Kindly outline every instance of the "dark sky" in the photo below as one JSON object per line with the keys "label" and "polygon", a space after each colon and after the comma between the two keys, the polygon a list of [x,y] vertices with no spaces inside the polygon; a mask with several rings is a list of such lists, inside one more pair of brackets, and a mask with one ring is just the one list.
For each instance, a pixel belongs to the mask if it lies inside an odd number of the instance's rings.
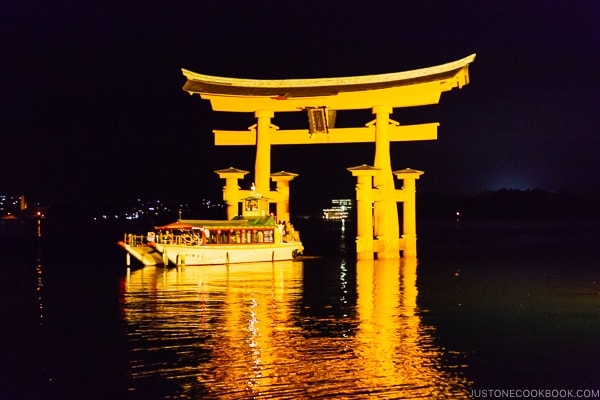
{"label": "dark sky", "polygon": [[[200,73],[232,77],[275,79],[343,76],[396,72],[441,64],[478,53],[470,68],[471,84],[443,94],[439,105],[395,110],[392,118],[402,123],[440,122],[437,141],[393,143],[391,150],[394,170],[408,167],[425,171],[417,187],[421,192],[470,193],[502,188],[589,191],[600,191],[598,172],[600,93],[600,4],[597,0],[389,1],[130,1],[46,1],[4,0],[0,8],[0,130],[1,134],[0,193],[21,193],[46,202],[163,197],[175,198],[220,197],[222,183],[213,171],[231,166],[254,171],[254,149],[250,147],[215,147],[211,129],[245,129],[255,122],[253,115],[213,113],[208,102],[182,92],[182,67]],[[345,168],[373,162],[374,144],[322,146],[279,146],[272,149],[272,171],[286,170],[301,174],[292,185],[292,194],[315,194],[316,200],[354,193],[354,179]],[[337,116],[340,125],[361,126],[374,118],[367,110]],[[305,115],[276,116],[273,122],[283,128],[306,128]]]}

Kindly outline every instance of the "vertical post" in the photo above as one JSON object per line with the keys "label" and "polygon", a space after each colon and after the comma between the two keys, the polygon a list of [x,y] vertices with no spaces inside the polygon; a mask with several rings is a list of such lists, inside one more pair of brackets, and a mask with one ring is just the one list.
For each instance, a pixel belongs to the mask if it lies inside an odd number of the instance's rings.
{"label": "vertical post", "polygon": [[270,139],[270,121],[274,114],[271,110],[259,110],[254,112],[257,119],[256,155],[255,164],[255,183],[257,193],[267,195],[270,190],[269,178],[271,165],[270,164],[270,150],[271,146]]}
{"label": "vertical post", "polygon": [[380,201],[375,203],[374,214],[375,218],[374,222],[375,236],[380,240],[383,245],[383,250],[377,253],[377,258],[381,259],[390,258],[399,258],[399,230],[397,204],[396,205],[395,194],[394,179],[392,173],[390,152],[389,127],[390,120],[389,115],[392,111],[391,106],[374,106],[372,112],[376,115],[375,150],[375,154],[374,167],[380,170],[379,174],[375,175],[374,180],[374,185],[380,193]]}
{"label": "vertical post", "polygon": [[225,185],[223,189],[223,199],[226,206],[226,210],[227,220],[231,220],[238,214],[239,192],[238,179],[233,177],[227,177],[225,180]]}
{"label": "vertical post", "polygon": [[227,219],[230,220],[238,215],[238,206],[240,199],[240,189],[238,185],[238,180],[243,178],[249,171],[240,170],[230,167],[231,168],[213,171],[222,179],[225,179],[225,185],[223,189],[223,199],[226,205],[226,209]]}
{"label": "vertical post", "polygon": [[403,253],[404,257],[415,257],[417,252],[416,247],[416,190],[415,179],[407,177],[404,180],[404,184],[403,188],[406,192],[406,196],[403,205],[403,238],[405,239],[406,247]]}
{"label": "vertical post", "polygon": [[271,174],[271,178],[276,184],[276,208],[277,220],[286,221],[290,221],[289,199],[290,195],[290,181],[294,179],[298,174],[283,171]]}
{"label": "vertical post", "polygon": [[281,181],[277,181],[277,185],[276,189],[280,196],[276,203],[276,212],[278,220],[290,222],[289,201],[289,181]]}
{"label": "vertical post", "polygon": [[403,257],[416,257],[417,253],[417,248],[416,243],[417,239],[416,228],[416,181],[424,172],[410,169],[405,169],[403,170],[393,172],[398,178],[403,180],[403,185],[402,189],[397,191],[399,196],[403,203],[403,233],[402,237],[404,242]]}
{"label": "vertical post", "polygon": [[357,260],[372,260],[374,253],[373,226],[373,177],[378,171],[377,169],[366,165],[363,165],[358,167],[348,168],[352,175],[357,177],[356,193],[357,225]]}

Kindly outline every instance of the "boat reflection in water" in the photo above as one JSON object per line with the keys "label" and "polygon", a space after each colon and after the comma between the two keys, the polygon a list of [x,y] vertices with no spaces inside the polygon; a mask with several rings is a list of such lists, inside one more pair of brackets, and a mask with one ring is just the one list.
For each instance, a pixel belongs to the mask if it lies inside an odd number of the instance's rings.
{"label": "boat reflection in water", "polygon": [[[379,398],[465,398],[469,384],[461,373],[461,365],[442,365],[443,351],[434,344],[434,329],[422,324],[417,304],[416,259],[357,261],[355,272],[343,262],[333,269],[340,293],[325,302],[313,301],[324,296],[323,291],[307,290],[306,275],[320,276],[312,260],[178,268],[148,267],[128,273],[123,283],[123,309],[127,328],[130,353],[130,392],[142,398],[162,396],[177,398],[310,398],[324,396],[343,398],[362,398],[369,395]],[[347,281],[349,276],[356,276],[356,282]],[[331,287],[327,281],[318,287]]]}

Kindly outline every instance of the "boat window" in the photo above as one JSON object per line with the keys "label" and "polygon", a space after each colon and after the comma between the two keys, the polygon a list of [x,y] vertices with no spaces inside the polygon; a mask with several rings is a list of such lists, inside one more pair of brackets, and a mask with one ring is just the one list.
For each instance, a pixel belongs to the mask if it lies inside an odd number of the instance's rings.
{"label": "boat window", "polygon": [[273,243],[274,241],[274,231],[270,229],[264,231],[264,242],[267,243]]}
{"label": "boat window", "polygon": [[179,229],[158,231],[155,238],[158,243],[168,244],[189,245],[233,244],[274,243],[274,228],[254,227],[220,228],[198,228],[194,227],[193,229]]}
{"label": "boat window", "polygon": [[258,211],[258,200],[256,199],[246,199],[245,204],[245,210],[248,211]]}

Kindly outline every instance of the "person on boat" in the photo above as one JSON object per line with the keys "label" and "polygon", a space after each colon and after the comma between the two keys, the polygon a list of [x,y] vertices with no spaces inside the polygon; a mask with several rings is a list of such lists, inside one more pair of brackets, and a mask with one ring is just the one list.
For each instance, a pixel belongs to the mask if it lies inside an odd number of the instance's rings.
{"label": "person on boat", "polygon": [[279,237],[281,241],[284,241],[284,228],[285,230],[284,223],[281,221],[280,220],[277,226],[278,228]]}

